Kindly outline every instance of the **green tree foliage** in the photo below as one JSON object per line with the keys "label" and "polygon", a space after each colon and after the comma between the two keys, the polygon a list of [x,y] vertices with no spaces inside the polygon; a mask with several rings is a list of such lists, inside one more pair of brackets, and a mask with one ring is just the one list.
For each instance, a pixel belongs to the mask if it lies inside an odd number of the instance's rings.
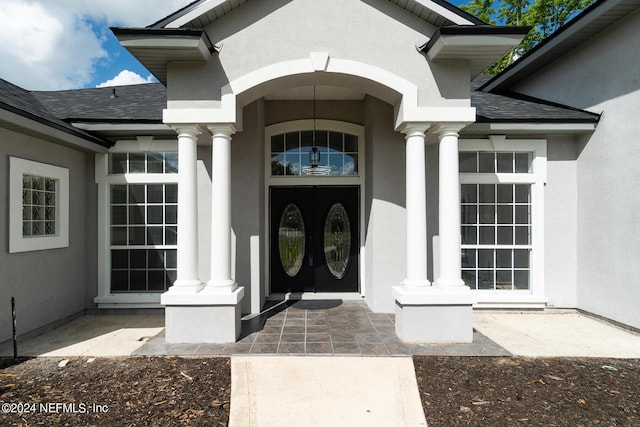
{"label": "green tree foliage", "polygon": [[545,38],[552,34],[573,17],[591,4],[595,0],[471,0],[468,4],[460,6],[462,9],[491,25],[512,26],[531,26],[531,31],[519,45],[489,68],[485,73],[494,74],[502,70],[519,57],[523,55]]}

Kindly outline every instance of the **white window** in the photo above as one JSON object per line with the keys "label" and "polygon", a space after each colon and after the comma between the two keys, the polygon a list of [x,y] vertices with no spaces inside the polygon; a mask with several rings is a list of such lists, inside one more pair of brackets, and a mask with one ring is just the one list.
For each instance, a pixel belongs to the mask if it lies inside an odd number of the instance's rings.
{"label": "white window", "polygon": [[10,157],[10,253],[69,247],[69,169],[42,163],[18,158]]}
{"label": "white window", "polygon": [[461,140],[459,158],[461,194],[462,278],[469,287],[488,301],[498,295],[535,295],[543,297],[544,288],[543,279],[543,191],[546,172],[546,142],[538,140],[507,140],[503,137],[494,137],[489,140]]}
{"label": "white window", "polygon": [[102,305],[128,303],[141,305],[158,303],[160,294],[168,289],[176,279],[177,263],[177,214],[178,168],[177,145],[172,141],[153,141],[152,145],[141,146],[132,140],[118,143],[108,155],[96,155],[96,180],[98,184],[100,204],[99,215],[99,294],[95,301]]}

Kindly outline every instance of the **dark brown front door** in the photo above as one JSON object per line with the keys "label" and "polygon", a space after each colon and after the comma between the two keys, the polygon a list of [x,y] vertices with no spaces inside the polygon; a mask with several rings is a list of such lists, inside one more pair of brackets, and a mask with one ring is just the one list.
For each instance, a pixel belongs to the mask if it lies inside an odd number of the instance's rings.
{"label": "dark brown front door", "polygon": [[270,187],[270,279],[272,293],[301,292],[357,292],[359,272],[358,258],[359,246],[359,186],[300,186],[296,187]]}

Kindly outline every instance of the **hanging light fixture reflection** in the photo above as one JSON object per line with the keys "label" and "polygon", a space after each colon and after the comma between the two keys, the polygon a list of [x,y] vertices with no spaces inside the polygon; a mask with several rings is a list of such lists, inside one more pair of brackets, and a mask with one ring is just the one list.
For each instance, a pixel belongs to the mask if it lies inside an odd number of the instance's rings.
{"label": "hanging light fixture reflection", "polygon": [[314,84],[313,89],[313,125],[312,144],[312,148],[309,154],[309,161],[312,168],[317,168],[319,164],[320,160],[320,153],[317,148],[315,142],[316,144],[316,87]]}

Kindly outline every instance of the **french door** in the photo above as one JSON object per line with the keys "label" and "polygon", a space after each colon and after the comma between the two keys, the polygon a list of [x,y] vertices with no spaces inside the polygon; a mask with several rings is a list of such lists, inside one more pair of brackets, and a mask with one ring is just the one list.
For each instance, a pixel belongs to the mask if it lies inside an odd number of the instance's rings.
{"label": "french door", "polygon": [[359,186],[297,186],[295,187],[270,187],[270,279],[272,293],[303,292],[358,292],[359,264]]}

